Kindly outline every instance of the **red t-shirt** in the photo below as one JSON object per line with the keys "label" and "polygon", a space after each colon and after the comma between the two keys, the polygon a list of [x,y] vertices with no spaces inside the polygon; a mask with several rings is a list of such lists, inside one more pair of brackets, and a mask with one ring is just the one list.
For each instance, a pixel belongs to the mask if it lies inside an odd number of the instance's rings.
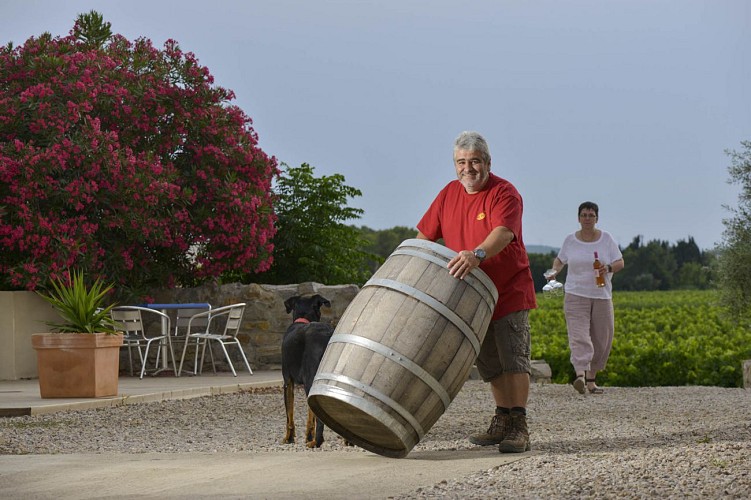
{"label": "red t-shirt", "polygon": [[491,279],[498,290],[499,298],[493,316],[493,321],[515,311],[536,308],[536,298],[527,253],[523,243],[522,232],[523,201],[515,186],[490,172],[489,181],[483,190],[474,194],[468,194],[459,180],[452,181],[439,193],[416,227],[432,241],[443,238],[445,245],[456,252],[476,249],[494,228],[504,226],[513,232],[516,238],[497,255],[486,259],[479,266]]}

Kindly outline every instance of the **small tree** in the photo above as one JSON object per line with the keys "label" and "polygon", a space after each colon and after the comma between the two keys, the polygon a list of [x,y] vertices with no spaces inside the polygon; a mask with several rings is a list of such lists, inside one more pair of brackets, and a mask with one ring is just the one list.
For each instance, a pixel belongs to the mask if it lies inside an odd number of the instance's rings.
{"label": "small tree", "polygon": [[0,49],[0,203],[5,213],[0,218],[0,289],[34,289],[64,276],[67,268],[85,269],[88,276],[115,283],[121,294],[137,295],[153,287],[195,284],[228,271],[259,272],[270,268],[274,217],[271,204],[271,182],[277,171],[276,160],[259,149],[250,118],[229,102],[235,97],[231,91],[215,86],[207,68],[200,66],[192,53],[184,53],[172,39],[159,51],[146,38],[131,42],[113,33],[96,11],[79,16],[69,36],[58,39],[46,33],[14,49],[11,43]]}
{"label": "small tree", "polygon": [[718,279],[721,296],[735,314],[739,316],[751,312],[751,247],[751,141],[741,141],[742,146],[746,149],[739,152],[733,151],[725,151],[731,159],[731,165],[728,169],[730,176],[729,184],[740,184],[741,189],[737,208],[726,207],[733,215],[723,221],[725,228],[722,244],[719,248],[718,261]]}
{"label": "small tree", "polygon": [[277,217],[277,231],[274,241],[274,262],[268,272],[243,277],[243,281],[284,284],[313,281],[331,285],[338,284],[363,283],[371,276],[366,263],[373,256],[362,250],[368,244],[355,226],[348,225],[344,222],[360,218],[363,210],[347,206],[348,199],[362,195],[360,190],[346,185],[344,176],[337,174],[315,178],[313,166],[304,163],[299,167],[295,168],[282,164],[283,171],[277,180],[275,191],[275,210]]}

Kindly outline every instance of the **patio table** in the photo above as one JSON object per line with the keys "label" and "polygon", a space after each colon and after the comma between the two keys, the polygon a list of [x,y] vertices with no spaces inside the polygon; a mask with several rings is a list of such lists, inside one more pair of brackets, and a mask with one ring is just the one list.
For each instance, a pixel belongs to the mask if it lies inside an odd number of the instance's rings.
{"label": "patio table", "polygon": [[[167,310],[184,309],[205,309],[210,310],[212,306],[208,303],[152,303],[148,304],[143,304],[140,306],[152,309],[159,310],[167,315]],[[174,354],[171,341],[171,333],[166,318],[162,318],[162,331],[167,340],[166,348],[162,350],[161,366],[154,372],[154,375],[169,369],[169,363],[167,350],[168,348],[173,357],[173,364],[175,363]],[[174,366],[172,367],[175,376],[179,376],[178,369]]]}

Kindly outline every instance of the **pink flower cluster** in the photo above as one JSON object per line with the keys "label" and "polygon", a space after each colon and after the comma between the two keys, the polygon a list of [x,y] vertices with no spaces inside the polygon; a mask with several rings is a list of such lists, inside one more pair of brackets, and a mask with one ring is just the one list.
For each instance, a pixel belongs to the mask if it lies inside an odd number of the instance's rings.
{"label": "pink flower cluster", "polygon": [[215,85],[207,68],[200,66],[193,54],[182,52],[175,41],[168,41],[160,52],[146,38],[131,42],[116,34],[99,48],[75,38],[71,36],[30,38],[22,47],[0,47],[0,208],[0,289],[34,289],[62,276],[70,268],[83,268],[88,275],[114,282],[121,292],[136,296],[156,287],[190,286],[226,272],[258,273],[270,268],[275,217],[272,205],[271,181],[278,172],[277,161],[260,150],[251,119],[233,104],[234,93]]}

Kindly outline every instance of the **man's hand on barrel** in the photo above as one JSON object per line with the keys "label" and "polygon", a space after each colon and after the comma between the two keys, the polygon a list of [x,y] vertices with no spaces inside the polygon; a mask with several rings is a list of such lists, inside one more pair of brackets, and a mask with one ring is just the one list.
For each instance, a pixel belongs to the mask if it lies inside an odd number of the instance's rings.
{"label": "man's hand on barrel", "polygon": [[467,250],[463,250],[450,260],[447,266],[450,274],[456,278],[462,279],[468,275],[472,270],[480,265],[480,258],[476,257],[473,251]]}

